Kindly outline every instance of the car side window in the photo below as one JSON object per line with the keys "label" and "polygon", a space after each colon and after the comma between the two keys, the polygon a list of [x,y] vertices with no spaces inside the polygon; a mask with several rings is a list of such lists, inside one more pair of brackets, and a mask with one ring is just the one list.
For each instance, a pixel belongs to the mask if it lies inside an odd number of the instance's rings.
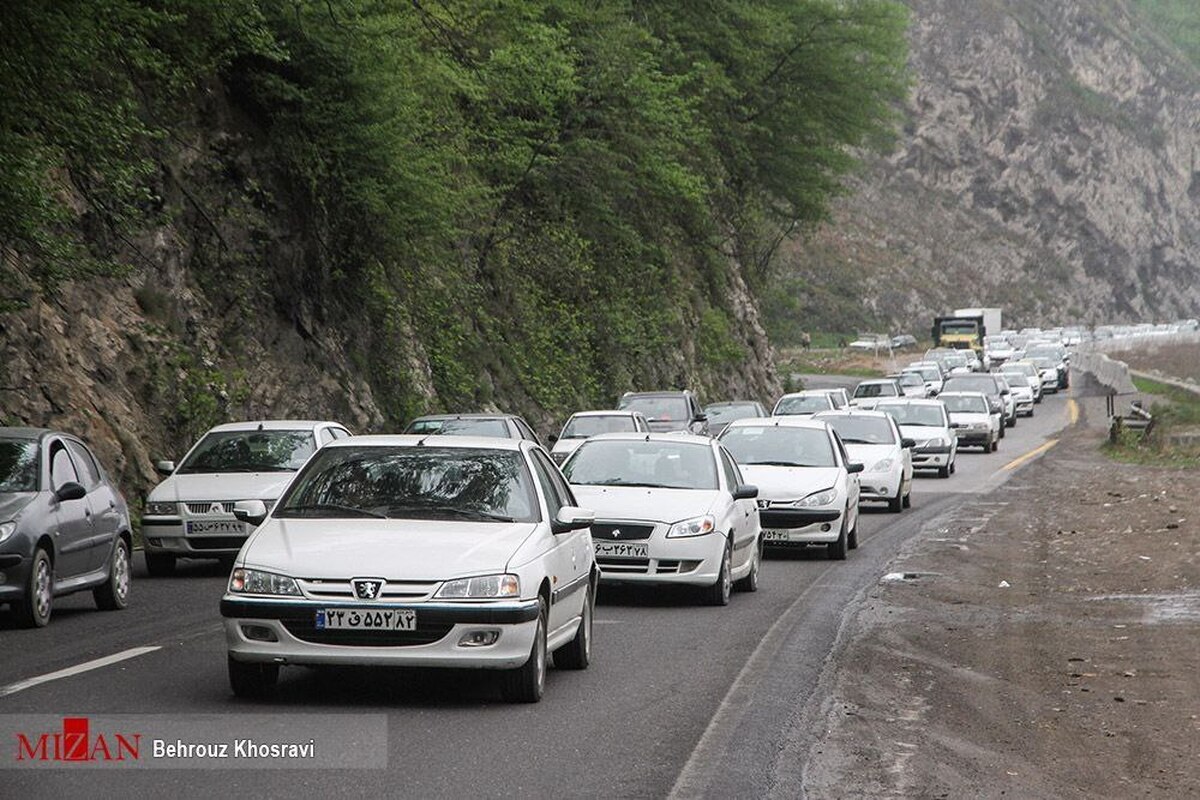
{"label": "car side window", "polygon": [[79,474],[82,480],[80,481],[89,491],[97,487],[101,483],[100,471],[94,459],[90,453],[82,444],[66,439],[66,445],[72,455]]}
{"label": "car side window", "polygon": [[318,438],[318,446],[322,447],[334,441],[336,438],[331,428],[325,428],[320,430]]}
{"label": "car side window", "polygon": [[733,461],[723,447],[719,451],[722,470],[724,472],[728,489],[732,494],[739,486],[743,485],[740,473]]}
{"label": "car side window", "polygon": [[330,429],[335,440],[346,438],[349,438],[352,434],[348,431],[342,428],[334,428]]}
{"label": "car side window", "polygon": [[513,418],[513,422],[522,438],[532,441],[537,442],[538,440],[535,434],[525,421],[519,418]]}
{"label": "car side window", "polygon": [[546,468],[552,484],[555,488],[561,500],[563,505],[578,506],[577,501],[565,479],[558,468],[539,450],[533,450],[534,458]]}
{"label": "car side window", "polygon": [[848,466],[851,462],[847,452],[841,439],[835,432],[833,438],[843,466]]}
{"label": "car side window", "polygon": [[553,480],[551,471],[539,456],[535,450],[531,455],[536,474],[545,496],[550,519],[556,519],[559,509],[565,504],[565,500],[557,488]]}
{"label": "car side window", "polygon": [[57,443],[54,447],[51,463],[51,479],[52,489],[56,490],[68,482],[80,482],[78,474],[65,446]]}

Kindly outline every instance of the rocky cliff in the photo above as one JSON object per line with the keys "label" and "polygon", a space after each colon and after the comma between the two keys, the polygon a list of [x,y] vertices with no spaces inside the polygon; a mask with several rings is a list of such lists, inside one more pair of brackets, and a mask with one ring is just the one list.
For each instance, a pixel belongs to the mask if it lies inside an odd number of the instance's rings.
{"label": "rocky cliff", "polygon": [[887,322],[923,333],[933,315],[958,306],[997,305],[1018,325],[1165,319],[1200,315],[1200,73],[1134,5],[1124,0],[911,0],[910,61],[915,81],[903,131],[891,154],[871,161],[827,223],[807,241],[793,243],[787,257],[793,274],[809,285],[800,301],[816,329],[839,330]]}

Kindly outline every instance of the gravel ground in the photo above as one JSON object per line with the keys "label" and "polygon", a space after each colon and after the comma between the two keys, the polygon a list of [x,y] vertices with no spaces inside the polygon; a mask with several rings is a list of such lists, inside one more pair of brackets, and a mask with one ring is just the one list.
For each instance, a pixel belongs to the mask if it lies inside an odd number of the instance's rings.
{"label": "gravel ground", "polygon": [[809,756],[804,778],[808,797],[1200,797],[1200,523],[1200,472],[1116,464],[1099,456],[1103,411],[1090,404],[1092,427],[1078,426],[1042,459],[1024,468],[996,493],[965,505],[917,538],[890,568],[910,577],[879,582],[845,632],[846,651],[836,657],[833,698],[825,709],[828,734]]}
{"label": "gravel ground", "polygon": [[1147,372],[1155,372],[1182,380],[1190,380],[1200,382],[1200,344],[1192,343],[1156,346],[1150,345],[1119,351],[1112,351],[1112,356],[1126,362],[1134,369]]}

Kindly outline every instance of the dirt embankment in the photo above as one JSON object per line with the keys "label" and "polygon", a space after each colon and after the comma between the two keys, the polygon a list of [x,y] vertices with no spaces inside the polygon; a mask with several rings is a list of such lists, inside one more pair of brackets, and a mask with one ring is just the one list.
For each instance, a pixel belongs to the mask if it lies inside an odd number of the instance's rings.
{"label": "dirt embankment", "polygon": [[948,523],[916,539],[891,569],[921,576],[880,582],[850,625],[847,651],[840,655],[826,738],[810,754],[804,780],[809,797],[1200,797],[1200,579],[1200,472],[1118,464],[1098,456],[1102,432],[1078,427],[1041,461],[1027,467],[996,493],[958,509]]}

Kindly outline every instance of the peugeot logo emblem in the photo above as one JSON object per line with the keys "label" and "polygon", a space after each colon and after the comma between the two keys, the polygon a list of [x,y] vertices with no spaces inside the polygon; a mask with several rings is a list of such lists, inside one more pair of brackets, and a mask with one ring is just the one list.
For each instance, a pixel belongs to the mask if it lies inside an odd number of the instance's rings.
{"label": "peugeot logo emblem", "polygon": [[222,504],[218,502],[214,502],[210,504],[209,513],[212,514],[220,514],[224,512],[224,508]]}
{"label": "peugeot logo emblem", "polygon": [[378,598],[385,583],[384,579],[376,578],[354,578],[351,582],[356,598],[363,600],[374,600]]}
{"label": "peugeot logo emblem", "polygon": [[765,499],[758,499],[757,504],[758,508],[763,509],[767,509],[770,505],[770,501]]}
{"label": "peugeot logo emblem", "polygon": [[619,529],[613,529],[612,534],[613,538],[620,538],[621,534],[621,530]]}

